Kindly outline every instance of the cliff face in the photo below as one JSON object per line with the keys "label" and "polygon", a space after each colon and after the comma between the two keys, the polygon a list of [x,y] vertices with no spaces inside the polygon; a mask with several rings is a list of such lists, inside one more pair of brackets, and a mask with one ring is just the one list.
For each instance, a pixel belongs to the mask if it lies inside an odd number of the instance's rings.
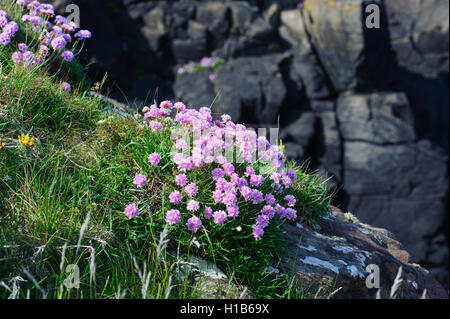
{"label": "cliff face", "polygon": [[[361,221],[391,230],[412,254],[412,259],[429,269],[448,288],[448,20],[448,1],[383,0],[375,1],[381,9],[381,29],[366,29],[365,24],[367,0],[307,0],[302,10],[296,9],[296,1],[278,1],[248,2],[148,1],[118,0],[106,6],[97,1],[70,0],[80,5],[82,27],[95,30],[96,39],[89,44],[86,58],[97,63],[93,68],[100,77],[106,70],[113,81],[131,93],[130,97],[142,101],[148,96],[153,97],[156,89],[160,98],[176,98],[198,107],[214,104],[215,111],[230,113],[235,121],[261,127],[274,127],[279,123],[287,154],[300,161],[310,159],[311,165],[333,175],[330,186],[340,188],[336,202],[344,209],[355,213]],[[198,61],[205,56],[218,56],[228,61],[215,72],[213,80],[207,70],[175,77],[177,68],[189,61]],[[52,1],[62,10],[69,1]]]}

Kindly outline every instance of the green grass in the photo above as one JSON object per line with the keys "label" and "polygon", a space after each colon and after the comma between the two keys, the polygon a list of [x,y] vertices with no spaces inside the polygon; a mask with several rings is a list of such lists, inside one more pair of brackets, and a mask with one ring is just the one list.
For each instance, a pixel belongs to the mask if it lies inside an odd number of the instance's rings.
{"label": "green grass", "polygon": [[[193,235],[186,230],[184,225],[172,226],[165,232],[164,212],[168,209],[168,195],[174,188],[173,177],[177,169],[170,159],[171,141],[169,128],[155,134],[131,116],[108,115],[106,111],[109,106],[88,92],[91,85],[82,73],[82,67],[76,62],[66,65],[47,64],[27,72],[15,68],[10,61],[13,48],[0,46],[0,137],[6,146],[0,150],[0,299],[12,296],[19,298],[194,298],[199,297],[199,285],[192,276],[178,276],[184,259],[192,255],[199,256],[215,264],[228,275],[229,281],[223,297],[238,297],[239,293],[229,286],[247,286],[251,298],[318,298],[318,287],[302,288],[292,274],[277,278],[267,272],[267,267],[278,260],[283,253],[284,241],[282,222],[271,222],[262,240],[256,241],[252,238],[251,227],[259,210],[241,201],[239,205],[244,214],[220,227],[206,222],[202,231]],[[297,171],[299,177],[291,191],[297,198],[297,209],[306,223],[313,223],[329,210],[330,199],[322,179],[293,163],[288,164]],[[209,177],[211,166],[189,173],[189,180],[200,186],[199,202],[213,206],[208,196],[213,186]],[[80,266],[80,288],[69,288],[63,283],[67,278],[67,267],[72,264]],[[131,186],[132,176],[142,171],[149,175],[150,184],[144,189],[136,190]],[[127,203],[138,203],[141,210],[140,218],[129,220],[122,213]],[[155,150],[164,156],[159,167],[151,168],[145,158]],[[29,147],[19,144],[16,137],[24,132],[35,137],[35,146]],[[27,39],[37,35],[20,25],[22,30],[17,39]],[[72,92],[64,92],[60,87],[61,80],[71,80]],[[4,1],[0,7],[8,8],[9,1]],[[244,166],[237,166],[237,170],[243,170]],[[18,16],[14,8],[11,14]],[[16,283],[21,289],[14,290]]]}

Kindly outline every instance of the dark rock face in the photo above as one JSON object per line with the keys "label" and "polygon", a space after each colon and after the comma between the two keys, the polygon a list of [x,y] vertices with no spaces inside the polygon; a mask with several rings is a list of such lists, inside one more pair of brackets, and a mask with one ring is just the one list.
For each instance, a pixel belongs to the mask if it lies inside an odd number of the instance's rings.
{"label": "dark rock face", "polygon": [[260,58],[252,58],[244,57],[235,59],[220,68],[217,73],[215,81],[215,86],[219,95],[219,102],[217,106],[214,110],[220,113],[230,114],[236,121],[250,123],[255,120],[260,123],[275,123],[281,107],[286,95],[286,90],[279,67],[284,57],[275,55],[268,55]]}
{"label": "dark rock face", "polygon": [[[449,99],[448,76],[448,1],[379,0],[306,0],[304,10],[296,9],[297,0],[231,1],[149,1],[130,0],[101,2],[84,0],[71,0],[80,6],[82,27],[94,30],[93,39],[88,45],[87,61],[95,62],[91,76],[100,78],[106,70],[111,79],[138,101],[151,101],[157,94],[158,99],[175,98],[193,107],[212,106],[214,112],[231,114],[234,120],[255,126],[277,127],[279,123],[287,155],[300,161],[309,160],[313,167],[332,175],[329,186],[341,188],[337,203],[354,213],[364,222],[393,231],[415,260],[428,268],[448,288],[448,173]],[[215,55],[228,61],[216,71],[212,80],[209,70],[175,77],[176,69],[187,61]],[[365,25],[365,9],[368,2],[378,4],[381,10],[381,29],[368,29]],[[62,11],[69,1],[54,1]]]}

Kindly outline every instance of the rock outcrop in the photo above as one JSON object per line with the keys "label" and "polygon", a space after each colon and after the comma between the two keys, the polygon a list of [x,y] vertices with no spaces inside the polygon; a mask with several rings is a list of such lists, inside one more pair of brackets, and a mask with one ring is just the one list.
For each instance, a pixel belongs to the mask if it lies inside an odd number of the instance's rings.
{"label": "rock outcrop", "polygon": [[421,298],[426,290],[426,298],[448,298],[447,292],[424,268],[411,262],[411,256],[396,239],[392,233],[384,229],[376,228],[360,222],[354,215],[334,209],[332,216],[326,217],[320,222],[320,226],[315,229],[300,223],[294,225],[286,224],[289,250],[280,263],[274,266],[272,271],[276,274],[295,273],[301,287],[307,287],[328,286],[328,291],[324,291],[325,295],[341,288],[333,297],[338,298],[355,298],[360,299],[383,298],[391,298],[391,289],[401,266],[401,276],[402,282],[397,292],[397,296],[403,298]]}

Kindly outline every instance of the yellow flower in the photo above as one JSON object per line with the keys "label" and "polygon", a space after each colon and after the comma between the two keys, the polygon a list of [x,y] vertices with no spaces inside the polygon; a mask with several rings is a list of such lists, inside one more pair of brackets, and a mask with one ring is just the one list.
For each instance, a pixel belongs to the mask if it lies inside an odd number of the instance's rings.
{"label": "yellow flower", "polygon": [[19,143],[23,144],[27,146],[33,146],[34,138],[35,137],[30,137],[28,133],[26,135],[22,133],[22,135],[17,137],[19,138],[18,139]]}
{"label": "yellow flower", "polygon": [[2,142],[2,138],[0,138],[0,150],[4,148],[5,144]]}

